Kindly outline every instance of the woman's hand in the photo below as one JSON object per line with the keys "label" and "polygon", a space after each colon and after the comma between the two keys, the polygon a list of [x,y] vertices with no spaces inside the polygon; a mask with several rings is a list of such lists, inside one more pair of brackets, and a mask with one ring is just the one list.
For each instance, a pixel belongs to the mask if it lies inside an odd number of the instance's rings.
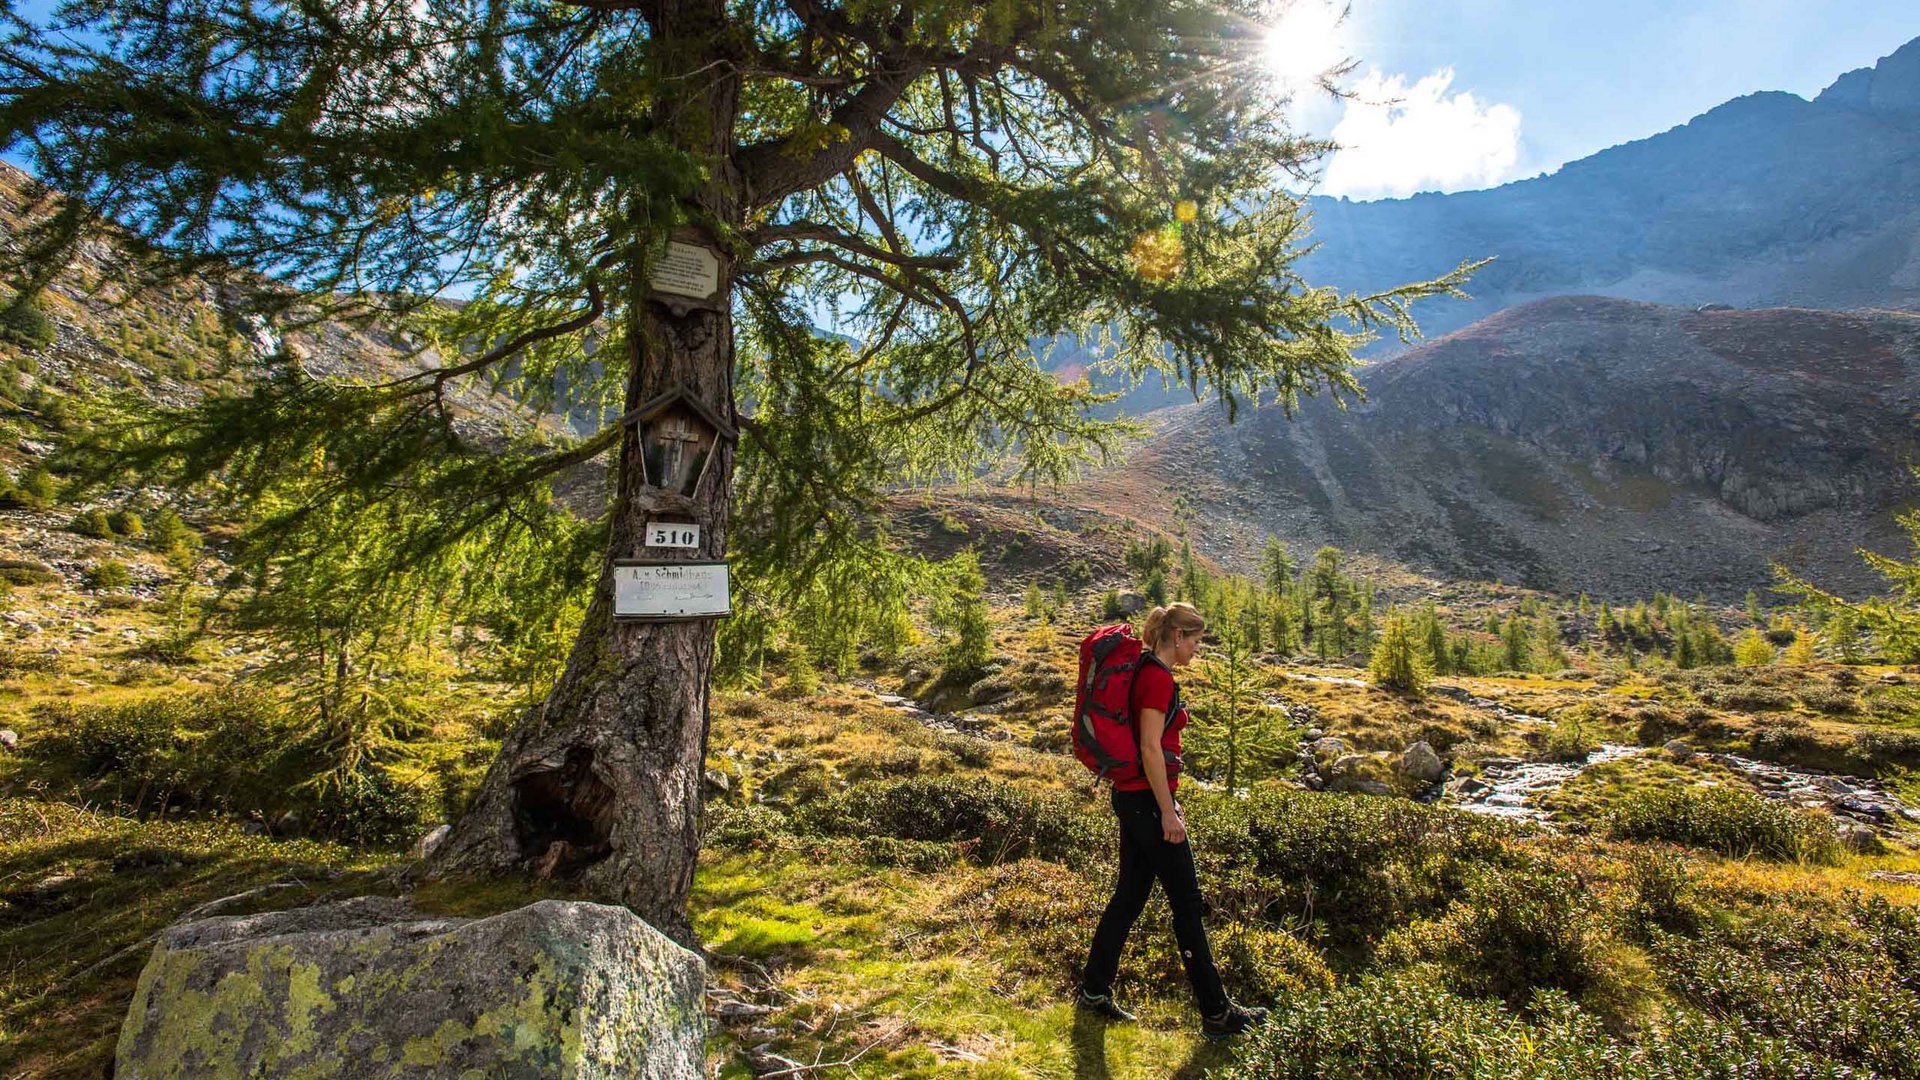
{"label": "woman's hand", "polygon": [[1163,836],[1164,841],[1171,844],[1180,844],[1186,841],[1187,835],[1180,806],[1176,803],[1171,813],[1162,812],[1161,817]]}

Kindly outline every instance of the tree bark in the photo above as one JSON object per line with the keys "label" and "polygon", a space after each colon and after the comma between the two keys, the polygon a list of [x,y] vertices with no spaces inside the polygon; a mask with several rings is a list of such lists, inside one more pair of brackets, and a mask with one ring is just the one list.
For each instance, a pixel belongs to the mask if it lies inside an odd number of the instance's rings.
{"label": "tree bark", "polygon": [[[613,567],[616,559],[663,556],[642,548],[647,520],[662,515],[701,524],[701,548],[680,554],[687,562],[724,559],[735,446],[723,439],[714,446],[703,477],[690,496],[647,485],[639,429],[630,425],[621,441],[618,491],[609,549],[584,622],[565,670],[544,702],[521,719],[505,739],[475,801],[431,857],[430,875],[522,873],[574,882],[591,895],[622,904],[683,944],[695,944],[686,909],[699,849],[703,766],[709,719],[708,688],[717,622],[711,619],[670,622],[623,621],[613,618]],[[662,4],[651,16],[665,72],[686,90],[669,96],[653,120],[715,165],[700,209],[720,221],[739,222],[738,176],[728,163],[739,92],[737,66],[712,63],[729,38],[724,7],[714,0]],[[676,312],[649,297],[643,260],[638,253],[628,265],[628,410],[681,386],[719,416],[734,421],[730,265],[723,254],[720,290],[714,305]]]}

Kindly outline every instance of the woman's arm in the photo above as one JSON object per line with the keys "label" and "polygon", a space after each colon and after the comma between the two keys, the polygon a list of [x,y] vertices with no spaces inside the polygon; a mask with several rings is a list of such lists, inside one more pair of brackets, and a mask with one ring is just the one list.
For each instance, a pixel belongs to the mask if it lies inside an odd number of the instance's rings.
{"label": "woman's arm", "polygon": [[1158,709],[1142,708],[1140,719],[1140,759],[1143,771],[1159,805],[1164,841],[1176,844],[1186,841],[1186,832],[1176,804],[1172,796],[1161,741],[1165,726],[1166,714]]}

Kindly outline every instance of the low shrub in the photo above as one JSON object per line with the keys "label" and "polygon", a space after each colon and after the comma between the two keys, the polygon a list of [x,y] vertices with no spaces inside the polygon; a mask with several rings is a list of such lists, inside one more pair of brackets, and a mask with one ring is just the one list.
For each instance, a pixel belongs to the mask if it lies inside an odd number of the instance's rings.
{"label": "low shrub", "polygon": [[775,808],[753,803],[710,802],[705,806],[703,823],[706,843],[713,846],[737,850],[746,850],[767,846],[790,831],[791,821],[787,814]]}
{"label": "low shrub", "polygon": [[1598,1021],[1556,990],[1541,992],[1524,1019],[1491,1000],[1464,998],[1422,978],[1371,976],[1326,995],[1292,1000],[1249,1038],[1235,1060],[1215,1075],[1227,1080],[1320,1080],[1336,1076],[1385,1080],[1674,1080],[1710,1077],[1749,1080],[1837,1080],[1854,1074],[1779,1040],[1704,1016],[1680,1013],[1645,1032],[1634,1045],[1612,1040]]}
{"label": "low shrub", "polygon": [[125,563],[112,559],[103,559],[96,562],[82,574],[82,584],[87,588],[94,591],[125,588],[131,584],[131,575]]}
{"label": "low shrub", "polygon": [[60,581],[60,575],[47,565],[32,560],[20,559],[0,559],[0,578],[4,578],[8,583],[18,586],[27,586],[54,583]]}
{"label": "low shrub", "polygon": [[1278,929],[1235,923],[1217,935],[1212,944],[1230,994],[1240,1001],[1265,1003],[1309,993],[1325,993],[1334,989],[1335,978],[1318,950],[1291,934]]}
{"label": "low shrub", "polygon": [[1898,945],[1907,955],[1889,954],[1887,944],[1915,928],[1910,920],[1891,928],[1869,907],[1857,904],[1837,917],[1819,912],[1769,911],[1747,923],[1707,933],[1699,939],[1660,934],[1650,947],[1670,988],[1685,1001],[1753,1031],[1788,1042],[1810,1053],[1884,1077],[1920,1076],[1920,1030],[1910,1020],[1920,1009],[1920,998],[1912,987],[1911,944]]}
{"label": "low shrub", "polygon": [[56,488],[49,473],[41,466],[24,472],[16,481],[0,471],[0,509],[42,510],[51,505],[56,497]]}
{"label": "low shrub", "polygon": [[1600,744],[1591,707],[1582,705],[1563,710],[1555,719],[1554,727],[1547,733],[1542,752],[1546,761],[1569,763],[1584,761]]}
{"label": "low shrub", "polygon": [[322,752],[298,718],[287,713],[276,699],[257,691],[229,688],[214,692],[159,693],[122,704],[78,705],[64,703],[40,706],[33,716],[38,736],[25,745],[39,775],[74,787],[79,797],[106,802],[135,815],[212,812],[276,822],[291,814],[306,834],[366,844],[398,847],[416,838],[434,813],[434,793],[374,765],[327,779]]}
{"label": "low shrub", "polygon": [[115,536],[107,512],[100,508],[81,511],[69,524],[69,530],[77,534],[98,539],[108,539]]}
{"label": "low shrub", "polygon": [[1694,880],[1684,857],[1674,852],[1639,847],[1628,856],[1629,878],[1633,899],[1626,913],[1634,928],[1643,937],[1652,927],[1685,934],[1698,929],[1702,915],[1696,903]]}
{"label": "low shrub", "polygon": [[1775,759],[1784,759],[1813,750],[1818,747],[1818,740],[1810,728],[1798,718],[1782,718],[1775,721],[1764,723],[1755,728],[1750,737],[1751,747],[1760,756]]}
{"label": "low shrub", "polygon": [[1076,799],[1061,791],[1031,789],[985,778],[925,777],[898,781],[861,783],[835,798],[807,807],[800,816],[801,827],[818,835],[876,836],[960,844],[972,861],[993,864],[1024,857],[1081,862],[1108,846],[1109,823],[1083,810]]}
{"label": "low shrub", "polygon": [[1466,874],[1475,865],[1506,860],[1508,827],[1498,821],[1400,799],[1366,798],[1290,790],[1260,783],[1246,799],[1201,792],[1188,797],[1188,816],[1210,895],[1225,915],[1250,923],[1305,926],[1337,947],[1357,947],[1414,917],[1440,909],[1463,888]]}
{"label": "low shrub", "polygon": [[1379,950],[1379,960],[1392,966],[1435,963],[1449,987],[1472,996],[1495,996],[1517,1005],[1527,1003],[1537,990],[1551,988],[1578,994],[1594,982],[1599,972],[1593,927],[1580,902],[1584,891],[1576,878],[1543,862],[1521,862],[1507,867],[1489,866],[1475,870],[1464,893],[1439,918],[1417,922],[1392,933]]}
{"label": "low shrub", "polygon": [[1664,787],[1631,792],[1606,818],[1607,829],[1612,838],[1637,841],[1666,841],[1710,850],[1733,857],[1757,856],[1786,861],[1832,862],[1838,851],[1833,829],[1824,819],[1745,791],[1723,786],[1707,787]]}
{"label": "low shrub", "polygon": [[1633,716],[1636,726],[1636,743],[1641,746],[1658,746],[1669,740],[1680,727],[1680,719],[1674,711],[1663,706],[1653,705],[1638,709]]}
{"label": "low shrub", "polygon": [[0,310],[0,340],[22,349],[41,350],[53,345],[57,337],[57,325],[37,301],[30,299],[17,299]]}
{"label": "low shrub", "polygon": [[1699,693],[1700,698],[1708,704],[1724,708],[1750,712],[1755,711],[1780,710],[1790,709],[1794,702],[1793,696],[1785,690],[1765,685],[1720,683],[1703,688]]}
{"label": "low shrub", "polygon": [[56,674],[64,670],[64,661],[56,654],[33,650],[24,646],[12,645],[0,645],[0,678],[10,678],[28,674]]}
{"label": "low shrub", "polygon": [[1857,714],[1861,708],[1859,696],[1848,690],[1830,686],[1810,686],[1800,690],[1797,695],[1801,704],[1814,711],[1837,715]]}
{"label": "low shrub", "polygon": [[1879,730],[1858,730],[1851,736],[1850,745],[1853,753],[1875,770],[1890,765],[1920,767],[1920,732]]}

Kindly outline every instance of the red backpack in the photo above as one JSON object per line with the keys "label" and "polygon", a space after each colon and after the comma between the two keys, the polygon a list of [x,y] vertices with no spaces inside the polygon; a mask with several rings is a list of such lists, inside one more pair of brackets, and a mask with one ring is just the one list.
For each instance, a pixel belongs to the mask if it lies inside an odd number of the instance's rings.
{"label": "red backpack", "polygon": [[[1132,699],[1138,670],[1150,657],[1128,623],[1098,627],[1080,642],[1079,671],[1072,735],[1073,754],[1100,779],[1125,782],[1140,777],[1138,731]],[[1177,760],[1169,753],[1170,769],[1177,769]]]}

